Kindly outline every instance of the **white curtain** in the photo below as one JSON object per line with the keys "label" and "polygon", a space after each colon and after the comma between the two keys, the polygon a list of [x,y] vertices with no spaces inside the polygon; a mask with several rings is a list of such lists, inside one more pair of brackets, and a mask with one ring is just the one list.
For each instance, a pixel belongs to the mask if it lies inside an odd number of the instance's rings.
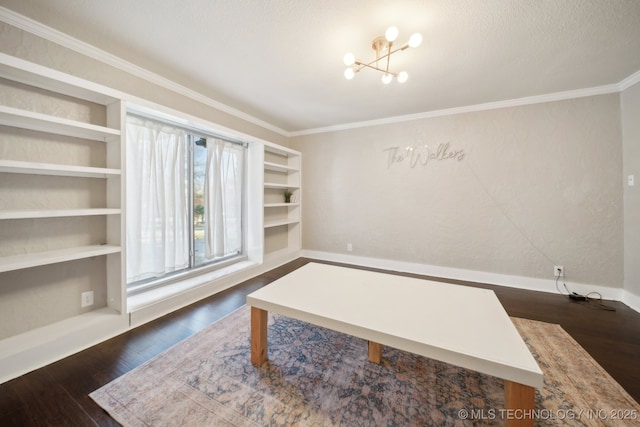
{"label": "white curtain", "polygon": [[126,131],[126,233],[127,279],[128,283],[150,278],[162,276],[167,273],[183,269],[189,267],[189,237],[187,184],[185,179],[186,147],[186,135],[184,131],[164,124],[128,116]]}
{"label": "white curtain", "polygon": [[244,150],[241,145],[213,138],[207,138],[207,160],[205,178],[204,200],[205,210],[205,257],[209,260],[241,252],[242,244],[242,198],[243,172],[242,168]]}

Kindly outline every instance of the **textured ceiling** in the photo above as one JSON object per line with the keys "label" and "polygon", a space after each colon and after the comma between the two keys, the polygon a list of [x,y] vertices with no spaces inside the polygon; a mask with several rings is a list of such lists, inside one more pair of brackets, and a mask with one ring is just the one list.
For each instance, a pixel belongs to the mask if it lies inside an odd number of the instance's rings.
{"label": "textured ceiling", "polygon": [[[289,132],[500,101],[619,83],[640,69],[640,1],[634,0],[317,0],[3,0],[0,4],[13,10]],[[400,29],[399,42],[406,41],[413,32],[422,32],[425,41],[419,48],[406,50],[393,59],[391,68],[407,70],[411,78],[404,84],[381,85],[379,73],[365,69],[350,81],[344,80],[342,57],[349,50],[362,60],[374,57],[370,42],[392,24]]]}

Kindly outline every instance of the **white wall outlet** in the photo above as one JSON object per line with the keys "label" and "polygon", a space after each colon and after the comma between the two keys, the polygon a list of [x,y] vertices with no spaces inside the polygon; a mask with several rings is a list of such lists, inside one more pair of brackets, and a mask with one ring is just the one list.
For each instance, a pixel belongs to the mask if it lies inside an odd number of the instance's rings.
{"label": "white wall outlet", "polygon": [[634,175],[630,174],[632,175],[628,175],[627,180],[628,187],[629,186],[634,186],[635,182]]}
{"label": "white wall outlet", "polygon": [[565,267],[556,265],[555,267],[554,265],[554,277],[558,278],[559,277],[564,277],[564,268]]}
{"label": "white wall outlet", "polygon": [[353,250],[353,245],[350,243],[348,243],[347,246],[347,250],[348,252],[352,252]]}
{"label": "white wall outlet", "polygon": [[92,291],[89,291],[81,293],[81,308],[87,307],[93,305],[94,303],[94,292]]}

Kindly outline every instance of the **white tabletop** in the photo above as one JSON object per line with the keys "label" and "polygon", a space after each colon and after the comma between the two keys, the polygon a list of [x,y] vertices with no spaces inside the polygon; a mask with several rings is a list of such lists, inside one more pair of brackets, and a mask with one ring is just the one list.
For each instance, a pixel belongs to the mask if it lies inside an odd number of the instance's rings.
{"label": "white tabletop", "polygon": [[284,315],[382,344],[532,387],[542,387],[544,375],[493,291],[489,290],[368,271],[315,263],[310,263],[247,296],[247,303],[252,306]]}

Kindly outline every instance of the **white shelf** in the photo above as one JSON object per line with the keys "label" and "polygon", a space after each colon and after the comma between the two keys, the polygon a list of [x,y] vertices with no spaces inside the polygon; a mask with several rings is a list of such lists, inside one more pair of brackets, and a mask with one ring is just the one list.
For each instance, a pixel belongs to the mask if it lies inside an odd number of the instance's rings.
{"label": "white shelf", "polygon": [[278,219],[280,220],[275,220],[265,221],[264,224],[264,228],[269,228],[287,225],[299,223],[301,221],[298,219]]}
{"label": "white shelf", "polygon": [[115,320],[121,314],[115,310],[108,308],[101,308],[66,319],[10,337],[0,340],[0,360],[38,345],[38,343],[60,339],[70,334],[79,333],[88,325],[105,321],[110,322]]}
{"label": "white shelf", "polygon": [[278,172],[288,173],[289,172],[296,172],[300,170],[297,168],[292,167],[275,163],[265,161],[264,164],[264,169],[267,170]]}
{"label": "white shelf", "polygon": [[43,89],[104,105],[112,104],[122,98],[122,94],[114,90],[74,76],[63,73],[4,53],[0,53],[0,77]]}
{"label": "white shelf", "polygon": [[120,136],[120,130],[110,128],[43,114],[0,105],[0,125],[39,131],[55,134],[101,141],[105,141],[107,138]]}
{"label": "white shelf", "polygon": [[45,218],[70,217],[87,216],[112,215],[116,215],[121,213],[121,209],[97,208],[91,209],[51,210],[10,210],[0,211],[0,220],[7,219],[22,219]]}
{"label": "white shelf", "polygon": [[0,258],[0,272],[4,272],[69,261],[120,252],[121,248],[119,246],[107,245],[90,245],[79,247],[50,251],[33,253],[22,255],[18,255]]}
{"label": "white shelf", "polygon": [[264,149],[268,152],[276,154],[280,156],[286,157],[293,156],[298,156],[301,154],[298,152],[279,145],[265,144]]}
{"label": "white shelf", "polygon": [[271,183],[265,182],[264,184],[264,188],[267,189],[296,189],[301,188],[297,185],[293,185],[276,183]]}
{"label": "white shelf", "polygon": [[73,177],[100,178],[105,178],[112,176],[120,175],[121,171],[117,169],[67,165],[43,163],[6,160],[0,160],[0,172],[42,175],[64,176]]}
{"label": "white shelf", "polygon": [[283,203],[274,203],[264,204],[264,207],[267,208],[286,207],[293,207],[300,206],[300,203],[287,203],[281,202]]}
{"label": "white shelf", "polygon": [[128,329],[128,317],[117,310],[110,308],[101,308],[65,319],[0,340],[0,383],[7,381],[19,375],[29,372],[124,332]]}

